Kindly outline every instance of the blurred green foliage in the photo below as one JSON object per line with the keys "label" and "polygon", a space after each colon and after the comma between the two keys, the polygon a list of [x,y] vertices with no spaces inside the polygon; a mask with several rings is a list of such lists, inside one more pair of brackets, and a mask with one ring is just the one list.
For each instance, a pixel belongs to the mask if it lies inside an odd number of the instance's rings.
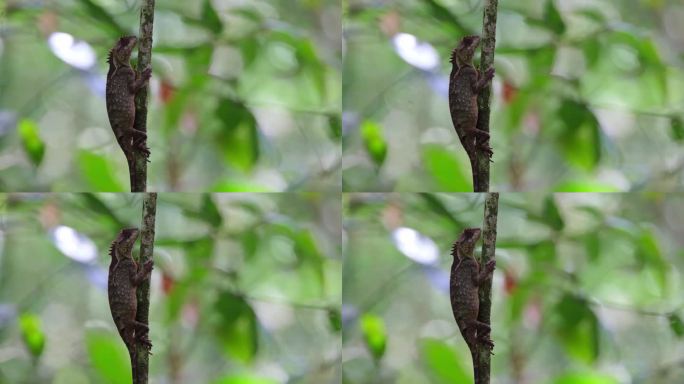
{"label": "blurred green foliage", "polygon": [[[342,374],[339,369],[341,330],[338,319],[341,299],[340,195],[293,194],[159,194],[154,252],[155,267],[151,282],[150,333],[154,346],[150,370],[151,382],[188,383],[338,383]],[[0,383],[81,383],[130,383],[130,365],[127,352],[116,331],[109,312],[106,289],[109,244],[122,226],[139,225],[141,197],[130,194],[2,194],[2,247],[0,251],[0,379]]]}
{"label": "blurred green foliage", "polygon": [[[148,175],[149,190],[167,191],[239,191],[339,190],[341,154],[339,129],[341,96],[340,3],[334,0],[316,0],[297,2],[265,0],[213,0],[191,1],[174,0],[156,3],[150,106],[148,116],[148,143],[152,152]],[[105,109],[104,90],[107,53],[120,34],[137,34],[139,1],[69,0],[42,2],[15,0],[0,4],[0,151],[4,160],[0,166],[0,189],[7,191],[128,191],[128,172],[123,154],[111,134]]]}
{"label": "blurred green foliage", "polygon": [[[496,344],[492,361],[492,382],[577,383],[637,383],[666,384],[684,381],[680,350],[683,334],[682,270],[684,266],[684,242],[680,233],[684,225],[684,196],[669,194],[506,194],[500,195],[496,250],[497,268],[493,278],[492,337]],[[343,315],[343,383],[463,383],[472,381],[472,359],[453,318],[449,298],[450,249],[463,227],[482,226],[484,195],[395,193],[391,194],[344,194],[344,224]],[[408,229],[417,231],[422,237],[399,239]],[[438,261],[429,263],[431,252],[438,252]]]}
{"label": "blurred green foliage", "polygon": [[[491,189],[502,191],[587,191],[680,190],[684,184],[684,158],[682,151],[684,106],[684,55],[677,41],[684,31],[681,25],[682,4],[679,0],[639,1],[524,0],[499,2],[492,109],[490,124],[494,154],[491,170]],[[343,183],[344,191],[472,191],[469,161],[455,133],[448,110],[447,89],[451,65],[447,59],[461,36],[482,31],[482,2],[469,0],[402,0],[390,1],[346,0],[344,4],[345,46],[343,107],[345,119]],[[375,121],[383,132],[386,157],[379,167],[376,154],[368,145],[363,129],[364,121]]]}

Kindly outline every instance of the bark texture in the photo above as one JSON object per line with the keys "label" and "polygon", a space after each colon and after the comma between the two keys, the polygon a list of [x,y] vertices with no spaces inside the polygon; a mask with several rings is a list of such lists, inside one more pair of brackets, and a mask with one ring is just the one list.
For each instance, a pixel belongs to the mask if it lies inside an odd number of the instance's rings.
{"label": "bark texture", "polygon": [[[484,9],[481,52],[480,70],[483,74],[488,68],[493,67],[496,36],[496,27],[498,0],[486,0]],[[474,189],[475,192],[489,192],[490,158],[484,153],[477,154],[476,169],[473,175]],[[490,107],[491,85],[480,91],[478,98],[478,116],[477,129],[490,133]]]}
{"label": "bark texture", "polygon": [[[139,264],[142,265],[152,259],[155,234],[156,207],[157,193],[144,193],[143,201],[141,235],[140,256]],[[149,326],[150,284],[149,279],[139,285],[137,292],[137,308],[136,319],[137,321]],[[149,359],[149,352],[141,345],[137,345],[137,359],[133,384],[148,384]]]}
{"label": "bark texture", "polygon": [[[155,0],[144,0],[142,4],[140,15],[140,25],[138,47],[138,58],[137,69],[140,70],[151,65],[152,45],[152,40]],[[131,192],[145,192],[147,180],[147,161],[146,157],[136,153],[134,160],[135,177],[131,177]],[[136,110],[134,128],[147,134],[147,127],[146,123],[147,115],[147,105],[148,87],[146,86],[139,91],[135,99],[135,106]]]}
{"label": "bark texture", "polygon": [[[492,260],[495,260],[495,254],[497,231],[498,205],[499,196],[498,193],[487,193],[485,199],[483,233],[483,243],[480,264],[484,265]],[[487,279],[479,288],[479,306],[478,321],[486,324],[491,327],[491,297],[492,279]],[[478,357],[479,361],[476,370],[478,374],[476,378],[475,384],[490,384],[491,358],[491,349],[485,344],[480,343],[478,346]]]}

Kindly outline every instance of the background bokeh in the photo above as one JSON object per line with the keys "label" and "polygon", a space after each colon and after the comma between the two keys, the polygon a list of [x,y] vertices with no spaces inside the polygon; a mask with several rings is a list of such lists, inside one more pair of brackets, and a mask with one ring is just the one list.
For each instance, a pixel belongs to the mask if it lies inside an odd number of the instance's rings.
{"label": "background bokeh", "polygon": [[[670,384],[684,381],[682,273],[684,266],[684,196],[656,194],[507,194],[500,195],[496,251],[497,268],[493,277],[492,336],[496,344],[492,358],[492,383],[604,384],[629,383]],[[453,318],[449,300],[450,249],[463,227],[482,226],[484,195],[466,194],[344,194],[343,341],[343,383],[472,383],[472,359]]]}
{"label": "background bokeh", "polygon": [[[340,197],[315,194],[220,194],[216,195],[160,194],[158,199],[154,253],[155,266],[151,281],[150,334],[154,347],[150,362],[150,383],[272,384],[279,383],[339,383],[341,282]],[[94,383],[130,384],[128,355],[111,318],[107,298],[108,247],[121,227],[140,224],[141,195],[119,194],[16,194],[0,196],[0,384],[30,383],[77,384]]]}
{"label": "background bokeh", "polygon": [[[684,153],[681,146],[684,139],[684,25],[684,4],[678,0],[640,1],[524,0],[499,2],[491,126],[494,153],[490,189],[498,191],[585,191],[680,190],[683,185]],[[347,0],[344,7],[343,186],[345,191],[472,191],[470,165],[454,131],[448,109],[449,54],[463,35],[482,32],[482,0],[401,0],[385,1]]]}
{"label": "background bokeh", "polygon": [[[339,141],[341,135],[340,108],[341,87],[340,2],[335,0],[288,1],[258,0],[209,0],[193,1],[173,0],[156,2],[150,106],[148,116],[149,144],[152,154],[148,172],[148,189],[158,191],[248,191],[339,190],[341,152]],[[140,1],[74,0],[45,1],[13,0],[0,2],[0,189],[7,191],[129,191],[126,161],[115,141],[107,119],[104,96],[107,53],[119,36],[138,33]]]}

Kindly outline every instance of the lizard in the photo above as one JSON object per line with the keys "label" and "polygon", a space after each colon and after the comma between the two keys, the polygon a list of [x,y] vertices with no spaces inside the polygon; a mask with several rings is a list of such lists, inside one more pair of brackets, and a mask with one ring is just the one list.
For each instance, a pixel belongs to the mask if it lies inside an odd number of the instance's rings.
{"label": "lizard", "polygon": [[494,152],[489,145],[489,133],[477,128],[478,114],[477,97],[482,90],[488,87],[494,75],[494,69],[490,67],[482,73],[475,68],[473,62],[473,57],[476,49],[480,43],[480,37],[476,35],[469,35],[462,38],[457,46],[452,52],[450,60],[452,64],[449,86],[449,107],[452,121],[461,143],[471,159],[475,158],[478,150],[487,155],[490,160]]}
{"label": "lizard", "polygon": [[147,336],[149,329],[146,324],[136,321],[137,303],[137,287],[150,276],[153,264],[151,259],[140,267],[132,257],[133,248],[140,232],[137,228],[125,228],[120,231],[110,247],[109,252],[111,259],[108,278],[108,297],[110,309],[116,327],[129,352],[133,371],[135,370],[137,358],[136,349],[136,343],[140,343],[149,351],[152,345]]}
{"label": "lizard", "polygon": [[107,61],[109,65],[106,84],[106,107],[110,124],[116,139],[125,156],[132,176],[135,169],[134,164],[135,152],[140,152],[148,159],[150,152],[145,143],[147,138],[146,133],[134,128],[135,114],[135,96],[142,88],[146,86],[151,75],[151,68],[147,67],[138,75],[130,65],[130,57],[133,49],[137,43],[137,38],[133,36],[125,36],[118,39],[114,46],[109,52]]}
{"label": "lizard", "polygon": [[460,331],[471,353],[475,375],[477,377],[478,356],[477,349],[478,343],[483,343],[491,349],[495,346],[493,342],[489,337],[490,326],[477,320],[479,312],[479,288],[480,284],[491,277],[495,266],[495,260],[490,260],[482,270],[474,255],[474,248],[481,235],[481,228],[465,228],[452,248],[453,263],[451,268],[450,285],[450,296],[453,315]]}

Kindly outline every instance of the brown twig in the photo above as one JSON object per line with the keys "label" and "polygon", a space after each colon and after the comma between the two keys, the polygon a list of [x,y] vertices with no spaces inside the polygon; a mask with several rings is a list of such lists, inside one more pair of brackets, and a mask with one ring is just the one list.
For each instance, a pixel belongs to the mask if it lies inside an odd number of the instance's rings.
{"label": "brown twig", "polygon": [[[139,265],[143,265],[147,261],[152,259],[155,234],[156,205],[157,197],[157,193],[144,193],[143,199],[140,254]],[[137,292],[137,306],[136,321],[148,325],[149,323],[149,306],[150,284],[149,279],[139,285]],[[136,384],[147,384],[148,380],[149,360],[149,352],[143,344],[136,344],[137,352],[137,358],[133,383]]]}
{"label": "brown twig", "polygon": [[[486,0],[484,9],[480,67],[480,72],[483,73],[489,68],[493,66],[494,58],[495,43],[498,0]],[[474,192],[489,192],[490,161],[489,156],[482,151],[478,151],[473,177],[474,187]],[[488,86],[480,92],[478,98],[478,114],[477,129],[486,132],[490,132],[490,104],[491,86]]]}
{"label": "brown twig", "polygon": [[[499,197],[498,193],[487,193],[485,198],[483,232],[483,243],[480,264],[484,266],[491,260],[495,260],[495,251],[497,231],[498,205],[498,201]],[[475,378],[475,384],[490,384],[491,358],[491,351],[488,345],[479,342],[478,347],[478,366],[474,369],[478,373]],[[491,325],[491,297],[492,279],[487,279],[479,288],[479,306],[478,321]]]}
{"label": "brown twig", "polygon": [[[140,15],[140,28],[138,42],[138,60],[137,69],[139,72],[151,65],[152,45],[152,38],[155,0],[145,0],[141,8]],[[131,176],[131,192],[145,192],[147,180],[147,156],[140,151],[135,151],[134,158],[134,164],[135,170]],[[146,123],[147,113],[147,105],[148,87],[144,86],[137,94],[135,100],[135,105],[136,111],[135,116],[134,129],[147,133],[147,127]]]}

